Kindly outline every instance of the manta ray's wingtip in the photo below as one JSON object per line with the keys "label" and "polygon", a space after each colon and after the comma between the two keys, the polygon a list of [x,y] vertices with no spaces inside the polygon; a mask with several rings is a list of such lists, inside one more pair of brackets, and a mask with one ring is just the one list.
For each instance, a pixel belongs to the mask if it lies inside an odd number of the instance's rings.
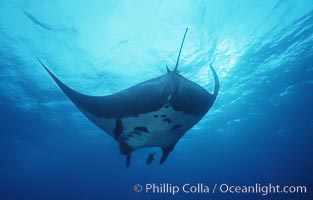
{"label": "manta ray's wingtip", "polygon": [[220,85],[219,83],[219,79],[216,72],[211,63],[209,64],[214,77],[215,85],[214,92],[213,96],[214,94],[214,98],[215,100],[218,94]]}
{"label": "manta ray's wingtip", "polygon": [[48,73],[56,83],[70,99],[73,101],[74,100],[70,98],[81,93],[78,93],[72,89],[70,88],[66,85],[60,80],[57,77],[57,76],[52,73],[47,66],[43,63],[39,57],[36,57],[36,58],[41,65]]}
{"label": "manta ray's wingtip", "polygon": [[37,55],[36,57],[37,61],[43,66],[45,67],[45,66],[41,60]]}
{"label": "manta ray's wingtip", "polygon": [[41,60],[39,57],[36,57],[37,60],[48,73],[53,77],[55,76],[52,74],[52,73],[47,67]]}

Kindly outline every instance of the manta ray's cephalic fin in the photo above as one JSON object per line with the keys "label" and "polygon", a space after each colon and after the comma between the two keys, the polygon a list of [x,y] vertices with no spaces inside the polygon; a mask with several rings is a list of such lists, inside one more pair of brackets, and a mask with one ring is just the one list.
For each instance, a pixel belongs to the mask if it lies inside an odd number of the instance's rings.
{"label": "manta ray's cephalic fin", "polygon": [[170,152],[174,149],[174,145],[166,148],[162,148],[162,156],[160,160],[160,164],[163,164],[164,162],[167,158]]}
{"label": "manta ray's cephalic fin", "polygon": [[118,117],[114,120],[116,120],[116,125],[114,131],[115,139],[118,141],[121,154],[126,155],[126,166],[129,167],[130,165],[131,158],[132,148],[127,145],[122,135],[122,134],[124,131],[124,126],[123,126],[121,117]]}
{"label": "manta ray's cephalic fin", "polygon": [[121,138],[117,141],[119,141],[119,146],[121,154],[126,155],[126,166],[128,167],[130,166],[131,154],[133,150],[132,148],[128,146],[123,138]]}
{"label": "manta ray's cephalic fin", "polygon": [[115,139],[119,139],[119,138],[122,134],[124,130],[124,128],[122,124],[122,121],[120,117],[118,117],[114,120],[116,120],[114,132]]}
{"label": "manta ray's cephalic fin", "polygon": [[130,165],[131,156],[131,152],[127,152],[126,157],[126,167],[129,167]]}

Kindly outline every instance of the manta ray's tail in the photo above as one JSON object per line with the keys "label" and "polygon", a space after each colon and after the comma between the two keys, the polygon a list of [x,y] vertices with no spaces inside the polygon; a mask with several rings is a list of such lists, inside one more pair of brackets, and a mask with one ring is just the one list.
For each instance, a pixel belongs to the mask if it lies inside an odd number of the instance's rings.
{"label": "manta ray's tail", "polygon": [[180,56],[184,42],[188,29],[189,28],[186,28],[183,39],[181,45],[177,60],[175,67],[174,72],[177,72],[179,62]]}

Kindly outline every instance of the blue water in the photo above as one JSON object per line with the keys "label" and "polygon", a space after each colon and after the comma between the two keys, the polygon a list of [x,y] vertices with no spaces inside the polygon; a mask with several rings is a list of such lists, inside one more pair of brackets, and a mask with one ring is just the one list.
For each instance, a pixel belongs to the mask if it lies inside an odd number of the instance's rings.
{"label": "blue water", "polygon": [[[31,0],[1,0],[0,5],[0,199],[42,199],[46,200],[55,199],[201,199],[312,199],[313,193],[313,7],[313,0],[243,1],[123,1],[51,0],[47,1]],[[212,64],[219,75],[221,87],[216,102],[206,116],[182,138],[163,165],[157,164],[162,152],[156,148],[156,159],[150,166],[146,166],[146,155],[152,150],[144,149],[133,153],[131,168],[125,168],[125,157],[119,153],[117,142],[95,126],[72,104],[38,63],[35,57],[40,57],[61,80],[74,89],[90,95],[104,95],[113,93],[165,73],[167,64],[173,70],[185,27],[189,27],[181,57],[179,69],[181,74],[211,91],[214,87],[213,78],[208,65]],[[170,194],[136,193],[133,189],[134,184],[169,183],[173,185],[194,184],[203,183],[211,187],[215,184],[243,185],[268,184],[307,186],[307,194],[224,194],[220,192],[205,194],[186,194],[181,192],[174,196]]]}

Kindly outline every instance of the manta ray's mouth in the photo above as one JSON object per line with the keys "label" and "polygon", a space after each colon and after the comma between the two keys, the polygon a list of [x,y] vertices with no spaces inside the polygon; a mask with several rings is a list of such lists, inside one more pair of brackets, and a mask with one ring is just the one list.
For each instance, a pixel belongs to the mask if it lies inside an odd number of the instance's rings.
{"label": "manta ray's mouth", "polygon": [[[103,96],[91,96],[82,94],[70,88],[61,81],[39,60],[41,64],[58,85],[74,104],[96,125],[114,138],[119,144],[121,153],[127,156],[126,165],[130,166],[130,160],[131,152],[138,149],[148,147],[159,147],[164,151],[160,161],[161,165],[166,159],[181,137],[200,120],[208,111],[213,104],[217,96],[219,89],[219,83],[217,75],[212,66],[210,66],[214,76],[215,84],[214,94],[211,94],[199,85],[178,74],[178,64],[185,37],[188,29],[186,29],[179,52],[175,68],[172,72],[167,66],[167,74],[138,84],[120,92],[111,95]],[[150,164],[154,158],[151,153],[147,160],[147,164]]]}

